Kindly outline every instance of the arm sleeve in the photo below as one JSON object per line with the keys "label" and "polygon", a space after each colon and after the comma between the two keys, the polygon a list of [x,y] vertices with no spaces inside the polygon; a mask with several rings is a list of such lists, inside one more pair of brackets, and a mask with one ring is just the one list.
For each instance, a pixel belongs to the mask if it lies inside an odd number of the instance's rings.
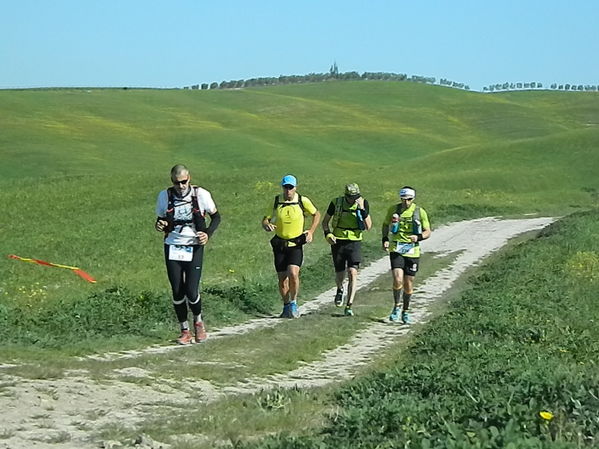
{"label": "arm sleeve", "polygon": [[215,231],[219,225],[221,221],[221,217],[217,209],[214,211],[216,212],[208,214],[210,215],[210,224],[207,229],[206,232],[209,236],[213,236],[212,235]]}
{"label": "arm sleeve", "polygon": [[364,200],[364,209],[366,213],[366,215],[369,215],[370,214],[369,209],[369,204],[367,200],[365,198]]}
{"label": "arm sleeve", "polygon": [[333,216],[335,212],[335,204],[331,201],[329,205],[326,213],[330,216]]}

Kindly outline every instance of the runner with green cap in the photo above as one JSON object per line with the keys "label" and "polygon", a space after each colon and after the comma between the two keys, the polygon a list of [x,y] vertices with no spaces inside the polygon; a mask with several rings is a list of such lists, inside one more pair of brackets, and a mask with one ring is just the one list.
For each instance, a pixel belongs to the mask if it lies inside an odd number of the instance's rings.
{"label": "runner with green cap", "polygon": [[[342,307],[344,302],[344,295],[346,299],[344,315],[353,316],[352,306],[357,288],[357,276],[359,265],[362,261],[361,244],[363,231],[368,230],[372,227],[372,221],[369,212],[369,204],[361,195],[359,187],[355,182],[345,186],[344,195],[331,201],[324,216],[322,224],[325,237],[331,248],[333,263],[335,269],[337,290],[334,301],[336,307]],[[343,284],[347,273],[348,281],[346,293]]]}

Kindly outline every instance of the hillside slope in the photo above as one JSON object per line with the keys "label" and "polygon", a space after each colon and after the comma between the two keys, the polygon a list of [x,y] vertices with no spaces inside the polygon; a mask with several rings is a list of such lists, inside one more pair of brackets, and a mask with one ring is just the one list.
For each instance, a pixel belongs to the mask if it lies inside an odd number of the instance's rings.
{"label": "hillside slope", "polygon": [[[224,221],[208,247],[203,284],[214,315],[231,323],[242,318],[241,305],[248,312],[268,310],[276,304],[270,248],[259,223],[285,172],[298,175],[301,190],[322,210],[347,182],[358,182],[371,205],[375,229],[366,236],[366,263],[377,255],[380,223],[387,206],[397,200],[397,189],[407,183],[418,189],[417,202],[427,209],[435,227],[450,220],[496,215],[546,214],[554,216],[597,205],[599,197],[599,97],[598,93],[530,92],[484,94],[405,82],[335,82],[223,91],[79,89],[0,91],[0,202],[5,206],[0,222],[4,237],[0,240],[0,319],[28,328],[29,321],[75,309],[90,314],[90,320],[102,320],[120,294],[143,302],[169,295],[162,260],[161,237],[153,229],[155,197],[169,183],[168,170],[176,163],[186,163],[192,171],[193,181],[212,191]],[[306,253],[303,292],[320,291],[332,282],[328,247],[319,234]],[[5,258],[9,253],[82,267],[100,280],[96,285],[87,284],[68,272],[20,263]],[[140,322],[164,322],[168,309],[157,299],[151,317],[139,317]],[[105,311],[90,310],[88,297],[107,306]],[[120,329],[105,332],[126,332],[127,327],[116,322]],[[72,317],[64,317],[64,327],[72,326]],[[36,341],[36,333],[23,339]]]}

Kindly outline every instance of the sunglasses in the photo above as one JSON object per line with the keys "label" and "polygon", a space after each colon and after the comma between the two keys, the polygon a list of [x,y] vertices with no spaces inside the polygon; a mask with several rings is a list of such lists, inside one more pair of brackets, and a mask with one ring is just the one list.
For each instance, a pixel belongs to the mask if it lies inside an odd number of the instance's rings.
{"label": "sunglasses", "polygon": [[189,179],[188,177],[188,179],[179,181],[173,180],[173,184],[176,185],[184,185],[188,183]]}
{"label": "sunglasses", "polygon": [[287,184],[283,185],[283,188],[289,190],[294,189],[295,187],[295,186]]}
{"label": "sunglasses", "polygon": [[400,198],[403,200],[407,201],[411,201],[415,198]]}

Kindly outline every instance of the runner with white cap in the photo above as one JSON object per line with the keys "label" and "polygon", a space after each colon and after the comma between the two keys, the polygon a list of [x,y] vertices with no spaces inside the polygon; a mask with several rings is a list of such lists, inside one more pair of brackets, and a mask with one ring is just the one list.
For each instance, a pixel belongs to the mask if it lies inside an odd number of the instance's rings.
{"label": "runner with white cap", "polygon": [[390,252],[390,260],[393,279],[393,290],[394,306],[388,320],[395,322],[401,320],[405,325],[410,323],[408,312],[414,285],[414,278],[418,270],[421,251],[419,242],[430,237],[431,233],[430,223],[426,211],[414,203],[416,193],[415,189],[409,186],[403,186],[399,192],[401,202],[389,208],[382,226],[382,241],[383,249]]}

